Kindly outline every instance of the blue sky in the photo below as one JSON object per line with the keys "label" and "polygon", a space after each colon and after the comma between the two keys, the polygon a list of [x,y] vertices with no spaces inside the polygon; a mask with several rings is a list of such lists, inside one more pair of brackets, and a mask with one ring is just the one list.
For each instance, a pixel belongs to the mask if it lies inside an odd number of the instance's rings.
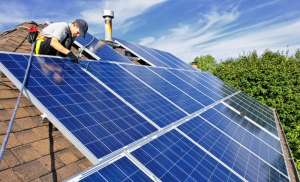
{"label": "blue sky", "polygon": [[265,49],[278,50],[285,52],[287,48],[292,53],[298,48],[300,48],[300,0],[182,0],[106,0],[77,0],[72,1],[68,0],[54,0],[50,1],[32,0],[10,0],[0,4],[0,32],[13,27],[22,22],[32,20],[42,23],[48,21],[65,21],[70,22],[76,18],[84,18],[89,24],[89,32],[100,38],[104,37],[104,26],[102,18],[103,9],[111,9],[115,11],[115,17],[113,21],[113,36],[133,42],[168,51],[174,54],[187,62],[192,61],[195,56],[210,54],[220,60],[245,54],[255,49],[258,53],[262,53]]}

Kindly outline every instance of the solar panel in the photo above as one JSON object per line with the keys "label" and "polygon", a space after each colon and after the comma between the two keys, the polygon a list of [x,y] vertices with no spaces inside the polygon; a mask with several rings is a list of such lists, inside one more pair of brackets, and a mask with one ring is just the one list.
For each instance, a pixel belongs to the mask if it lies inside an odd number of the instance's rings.
{"label": "solar panel", "polygon": [[202,84],[205,85],[211,89],[219,91],[221,95],[230,95],[236,92],[238,91],[228,86],[222,82],[215,79],[214,80],[214,76],[202,73],[203,72],[195,71],[184,71],[186,74],[187,75],[195,79]]}
{"label": "solar panel", "polygon": [[[107,59],[110,62],[88,61],[81,61],[81,64],[74,64],[67,60],[51,57],[34,57],[27,88],[27,94],[33,102],[76,147],[96,165],[87,171],[71,179],[73,181],[150,181],[154,179],[165,181],[287,181],[289,177],[287,171],[272,109],[260,104],[250,97],[227,86],[222,81],[208,73],[188,70],[170,68],[173,62],[163,68],[131,65]],[[18,87],[24,76],[28,56],[13,54],[0,53],[0,68]],[[145,51],[149,57],[161,60],[164,54],[159,51],[141,46],[141,51]],[[114,57],[112,53],[104,51],[104,55]]]}
{"label": "solar panel", "polygon": [[[205,148],[232,169],[249,181],[287,181],[289,180],[286,169],[283,162],[283,164],[275,167],[271,164],[278,162],[274,158],[274,163],[270,164],[250,151],[245,147],[233,140],[229,137],[224,134],[211,125],[206,120],[202,118],[196,117],[180,126],[179,129],[181,130],[190,137],[196,142]],[[255,143],[252,144],[256,145]]]}
{"label": "solar panel", "polygon": [[199,102],[193,99],[193,98],[181,91],[176,87],[171,84],[165,80],[164,80],[150,70],[145,67],[141,66],[129,65],[122,65],[122,67],[129,71],[145,82],[164,96],[184,110],[189,113],[192,113],[204,107],[203,106],[200,102]]}
{"label": "solar panel", "polygon": [[174,130],[164,135],[163,135],[138,149],[132,152],[132,155],[135,157],[143,164],[154,173],[157,177],[163,181],[242,181],[239,177],[226,168],[221,164],[205,152]]}
{"label": "solar panel", "polygon": [[242,127],[252,134],[256,137],[263,141],[270,146],[276,150],[280,153],[282,153],[280,142],[279,138],[273,136],[268,132],[262,128],[254,124],[237,113],[227,107],[223,104],[220,104],[214,107],[217,111],[221,113],[228,118],[233,121],[238,125]]}
{"label": "solar panel", "polygon": [[170,70],[164,68],[150,67],[149,69],[154,72],[156,73],[169,82],[174,85],[178,88],[183,91],[191,97],[201,103],[201,104],[206,106],[213,103],[215,101],[203,93],[199,91],[194,87],[188,83],[184,81],[175,75],[170,72]]}
{"label": "solar panel", "polygon": [[82,46],[86,47],[91,45],[95,45],[98,41],[98,39],[94,37],[94,36],[87,32],[85,35],[85,36],[86,37],[80,36],[75,39],[75,44],[76,42],[78,43]]}
{"label": "solar panel", "polygon": [[199,91],[207,96],[214,101],[220,100],[221,99],[227,96],[227,94],[226,94],[222,91],[222,87],[217,90],[218,89],[213,89],[206,85],[204,85],[196,80],[196,79],[190,77],[184,72],[180,70],[170,70],[172,73],[184,81],[188,83],[194,87]]}
{"label": "solar panel", "polygon": [[264,106],[256,101],[254,101],[248,96],[242,93],[239,94],[227,100],[226,103],[232,107],[237,110],[244,116],[251,119],[251,121],[255,122],[255,123],[264,128],[276,136],[278,136],[275,120],[274,116],[271,109]]}
{"label": "solar panel", "polygon": [[92,56],[97,59],[100,58],[102,62],[103,61],[112,61],[128,63],[132,63],[128,58],[122,55],[117,52],[110,46],[104,42],[100,41],[89,33],[87,33],[85,38],[81,37],[78,37],[75,42],[79,47],[84,47],[87,49],[83,49]]}
{"label": "solar panel", "polygon": [[115,64],[96,62],[92,62],[94,63],[90,63],[87,69],[90,72],[101,81],[108,86],[115,92],[135,107],[159,126],[163,127],[184,117],[186,114],[164,98],[160,95],[152,90],[140,81],[134,77],[117,65]]}
{"label": "solar panel", "polygon": [[162,51],[144,46],[132,43],[119,39],[115,38],[115,42],[119,44],[137,56],[141,58],[146,62],[153,66],[168,67],[180,69],[184,69],[191,70],[194,69],[189,65],[185,63],[181,60],[168,52]]}
{"label": "solar panel", "polygon": [[94,53],[101,58],[101,61],[113,61],[117,62],[132,63],[127,57],[123,56],[115,51],[115,50],[108,45],[106,44],[102,44],[104,45],[94,45],[97,47],[90,47],[89,50]]}
{"label": "solar panel", "polygon": [[[56,58],[35,57],[32,65],[30,77],[28,81],[27,88],[31,94],[30,99],[34,99],[36,105],[51,118],[55,125],[64,132],[75,145],[79,147],[83,153],[90,155],[94,161],[106,155],[142,138],[157,130],[132,109],[117,98],[82,70],[79,65],[71,63],[70,61]],[[14,84],[19,84],[23,79],[24,74],[27,62],[28,56],[16,55],[0,54],[0,58],[1,62],[7,70],[5,71],[10,75],[12,79],[18,79]]]}
{"label": "solar panel", "polygon": [[247,130],[240,126],[236,124],[236,123],[214,109],[211,109],[200,115],[204,118],[204,119],[211,123],[215,127],[233,140],[237,142],[248,149],[259,157],[260,157],[270,164],[277,168],[279,170],[283,172],[285,171],[285,167],[283,155],[275,149],[266,143],[247,131]]}
{"label": "solar panel", "polygon": [[87,182],[108,181],[145,181],[143,182],[152,181],[152,180],[136,166],[127,158],[126,157],[122,157],[122,158],[106,166],[101,168],[97,167],[93,168],[82,174],[76,177],[76,181]]}

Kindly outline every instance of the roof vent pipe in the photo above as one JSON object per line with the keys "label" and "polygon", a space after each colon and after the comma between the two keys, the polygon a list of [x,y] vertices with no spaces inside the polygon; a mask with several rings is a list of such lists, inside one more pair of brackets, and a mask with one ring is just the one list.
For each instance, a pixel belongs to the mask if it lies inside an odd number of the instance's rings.
{"label": "roof vent pipe", "polygon": [[103,13],[103,17],[105,21],[105,41],[112,41],[112,20],[114,17],[114,12],[111,10],[104,10]]}

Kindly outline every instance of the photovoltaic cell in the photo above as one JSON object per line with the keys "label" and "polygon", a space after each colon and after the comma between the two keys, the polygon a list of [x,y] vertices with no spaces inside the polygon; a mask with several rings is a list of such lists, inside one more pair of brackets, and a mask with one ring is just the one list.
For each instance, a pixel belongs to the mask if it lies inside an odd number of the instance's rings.
{"label": "photovoltaic cell", "polygon": [[191,77],[195,79],[202,84],[205,85],[211,89],[215,90],[222,93],[219,94],[224,95],[230,95],[236,92],[238,91],[226,85],[222,82],[220,81],[216,81],[217,79],[212,77],[214,77],[214,76],[207,74],[202,73],[204,72],[194,71],[185,71],[186,74]]}
{"label": "photovoltaic cell", "polygon": [[188,65],[178,58],[168,52],[162,51],[144,46],[132,43],[119,39],[115,38],[115,41],[120,44],[126,48],[134,54],[137,54],[138,57],[142,58],[147,62],[153,65],[163,67],[168,67],[172,68],[183,69],[192,70],[193,68],[189,65]]}
{"label": "photovoltaic cell", "polygon": [[240,93],[225,101],[228,104],[240,112],[241,112],[241,115],[246,116],[264,128],[272,133],[276,136],[278,136],[275,120],[274,115],[270,114],[272,113],[271,109],[270,109],[265,106],[264,106],[256,101],[253,100],[248,96],[242,93]]}
{"label": "photovoltaic cell", "polygon": [[126,157],[122,157],[122,158],[107,166],[103,168],[97,170],[97,167],[92,168],[94,169],[89,170],[84,174],[82,174],[82,177],[80,177],[79,181],[84,182],[89,182],[108,181],[112,182],[129,181],[140,181],[147,182],[147,181],[151,182],[152,180],[145,174],[127,158]]}
{"label": "photovoltaic cell", "polygon": [[271,147],[261,140],[254,136],[245,129],[226,117],[214,109],[211,109],[200,115],[202,116],[202,117],[215,126],[232,138],[240,144],[247,148],[258,156],[265,160],[267,162],[280,171],[284,173],[286,172],[286,169],[284,160],[283,155],[276,150]]}
{"label": "photovoltaic cell", "polygon": [[170,72],[170,70],[163,68],[151,67],[149,69],[156,73],[178,88],[180,89],[199,102],[203,105],[206,106],[211,104],[215,101],[213,100],[201,92],[199,91],[191,85],[181,79],[175,75]]}
{"label": "photovoltaic cell", "polygon": [[128,58],[118,53],[114,50],[109,45],[105,44],[101,45],[95,45],[95,47],[90,47],[89,50],[101,58],[101,61],[113,61],[117,62],[132,63]]}
{"label": "photovoltaic cell", "polygon": [[233,111],[227,107],[223,104],[220,104],[214,107],[217,111],[221,113],[228,118],[237,124],[244,128],[249,132],[252,133],[255,137],[259,138],[263,141],[271,146],[275,149],[280,153],[282,153],[280,142],[279,140],[275,138],[265,131],[263,130],[259,127],[248,120],[244,118],[244,117]]}
{"label": "photovoltaic cell", "polygon": [[147,144],[136,150],[132,152],[133,156],[134,156],[143,164],[149,169],[159,178],[163,181],[242,181],[237,176],[215,160],[210,156],[190,141],[181,135],[176,131],[173,130],[161,136]]}
{"label": "photovoltaic cell", "polygon": [[91,34],[87,33],[85,38],[81,37],[83,36],[77,38],[76,41],[78,43],[88,49],[88,50],[96,55],[101,58],[101,61],[108,61],[106,60],[112,61],[130,63],[132,63],[128,58],[122,55],[117,52],[110,46],[104,42],[99,40],[93,36]]}
{"label": "photovoltaic cell", "polygon": [[83,46],[86,47],[90,47],[88,46],[95,45],[98,41],[98,39],[94,37],[94,36],[87,32],[85,35],[85,37],[81,36],[78,37],[74,40]]}
{"label": "photovoltaic cell", "polygon": [[[219,100],[227,96],[226,95],[225,93],[224,95],[221,90],[222,88],[222,87],[217,90],[215,89],[213,90],[208,87],[207,86],[200,83],[196,80],[195,79],[188,76],[187,74],[180,70],[171,70],[172,73],[184,81],[188,83],[194,87],[199,91],[207,96],[211,99],[215,101]],[[221,93],[223,94],[219,94]]]}
{"label": "photovoltaic cell", "polygon": [[123,98],[130,103],[154,122],[161,127],[163,127],[171,123],[180,119],[186,115],[169,102],[138,80],[117,65],[115,64],[97,62],[93,62],[88,65],[87,70],[104,83],[112,89]]}
{"label": "photovoltaic cell", "polygon": [[[67,133],[72,133],[96,158],[100,158],[137,140],[157,130],[140,116],[108,91],[82,70],[80,66],[64,59],[40,57],[34,57],[28,82],[26,87],[41,104],[44,105],[67,130]],[[28,56],[16,55],[0,54],[0,61],[21,83],[23,79],[27,63]]]}
{"label": "photovoltaic cell", "polygon": [[283,174],[279,172],[250,152],[240,145],[210,125],[204,120],[198,117],[196,117],[180,126],[179,125],[179,129],[185,133],[195,141],[205,148],[235,171],[246,179],[250,181],[288,181],[288,179],[285,175],[287,174],[286,169],[285,169]]}
{"label": "photovoltaic cell", "polygon": [[129,71],[138,77],[167,98],[184,110],[189,113],[192,113],[204,107],[203,106],[203,105],[181,91],[179,90],[174,86],[161,78],[151,71],[145,67],[132,65],[122,65],[122,67]]}
{"label": "photovoltaic cell", "polygon": [[218,96],[225,97],[234,93],[234,92],[228,90],[227,86],[224,84],[220,84],[216,82],[208,81],[207,81],[208,79],[203,76],[200,72],[190,71],[180,71],[180,72],[188,77],[193,80],[196,81],[196,84],[199,84],[203,86],[217,94]]}
{"label": "photovoltaic cell", "polygon": [[186,63],[185,62],[174,55],[168,52],[155,49],[157,51],[167,59],[165,59],[166,61],[169,60],[169,62],[175,62],[177,66],[176,68],[180,69],[193,70],[195,69],[193,68],[188,64]]}

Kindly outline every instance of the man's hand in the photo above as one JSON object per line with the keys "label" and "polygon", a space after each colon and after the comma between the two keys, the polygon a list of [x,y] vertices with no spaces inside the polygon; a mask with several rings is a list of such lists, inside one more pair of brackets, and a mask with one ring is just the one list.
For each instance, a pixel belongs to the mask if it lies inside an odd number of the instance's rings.
{"label": "man's hand", "polygon": [[69,53],[67,55],[71,60],[73,63],[79,63],[79,62],[78,58],[74,55],[72,51],[69,51]]}
{"label": "man's hand", "polygon": [[51,46],[52,47],[59,52],[65,55],[66,55],[68,54],[70,50],[64,47],[59,41],[56,37],[52,37],[51,40],[50,44]]}

